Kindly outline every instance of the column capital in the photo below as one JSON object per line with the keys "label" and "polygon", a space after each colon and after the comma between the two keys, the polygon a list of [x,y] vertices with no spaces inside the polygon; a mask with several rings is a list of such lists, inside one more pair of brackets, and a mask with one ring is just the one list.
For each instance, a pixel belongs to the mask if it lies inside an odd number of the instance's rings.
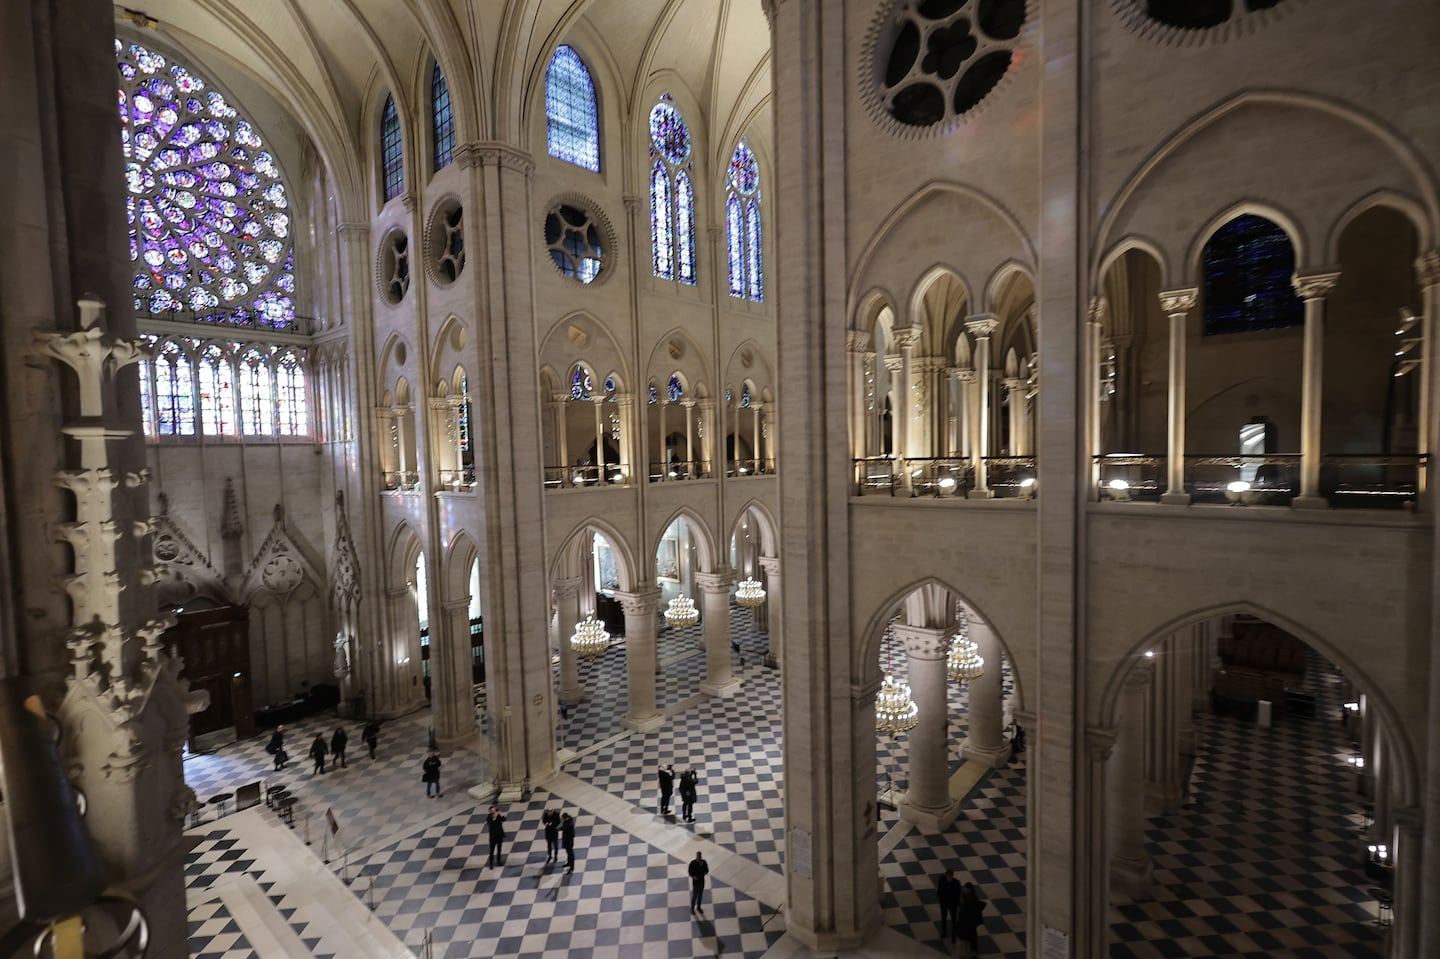
{"label": "column capital", "polygon": [[694,408],[697,404],[696,399],[681,399],[679,406],[688,409]]}
{"label": "column capital", "polygon": [[635,214],[640,210],[645,198],[640,195],[628,193],[622,196],[622,201],[628,215],[629,214]]}
{"label": "column capital", "polygon": [[493,165],[513,170],[527,177],[533,173],[535,164],[530,154],[500,141],[471,141],[457,146],[454,152],[457,161],[463,169],[487,165]]}
{"label": "column capital", "polygon": [[578,594],[581,585],[584,580],[580,577],[567,577],[563,578],[557,578],[552,581],[552,588],[558,598],[562,598]]}
{"label": "column capital", "polygon": [[711,223],[705,227],[707,234],[712,242],[718,244],[724,237],[725,228],[721,224]]}
{"label": "column capital", "polygon": [[626,617],[638,617],[648,615],[653,616],[657,613],[661,590],[657,587],[651,587],[630,592],[616,591],[615,598],[621,603],[623,611]]}
{"label": "column capital", "polygon": [[362,245],[369,242],[370,228],[369,223],[357,222],[342,223],[337,226],[335,232],[342,242],[354,243]]}
{"label": "column capital", "polygon": [[846,348],[848,352],[857,353],[865,352],[870,342],[870,336],[864,330],[847,330],[846,339]]}
{"label": "column capital", "polygon": [[942,660],[948,655],[952,640],[949,630],[936,627],[913,626],[905,624],[896,624],[895,629],[895,636],[904,644],[908,658],[919,660]]}
{"label": "column capital", "polygon": [[973,336],[977,338],[986,338],[995,333],[999,326],[999,321],[993,313],[980,313],[966,317],[964,323],[966,330]]}
{"label": "column capital", "polygon": [[1028,379],[1021,377],[1005,377],[1002,382],[1006,389],[1012,393],[1027,388],[1028,384]]}
{"label": "column capital", "polygon": [[780,575],[780,561],[779,557],[771,556],[761,556],[758,563],[768,578],[774,579]]}
{"label": "column capital", "polygon": [[1106,298],[1102,295],[1092,295],[1089,302],[1088,307],[1087,314],[1089,322],[1097,324],[1102,324],[1106,314],[1108,304]]}
{"label": "column capital", "polygon": [[1322,299],[1328,295],[1340,277],[1338,268],[1331,267],[1303,273],[1298,271],[1292,275],[1292,286],[1299,297],[1306,301]]}
{"label": "column capital", "polygon": [[735,580],[734,572],[728,569],[723,571],[701,572],[694,573],[694,579],[697,586],[706,593],[727,593],[734,584]]}
{"label": "column capital", "polygon": [[1422,288],[1427,287],[1440,286],[1440,249],[1433,249],[1421,253],[1416,259],[1415,264],[1418,282]]}
{"label": "column capital", "polygon": [[1188,313],[1195,306],[1198,296],[1198,287],[1178,288],[1160,291],[1158,295],[1162,311],[1169,316]]}
{"label": "column capital", "polygon": [[896,343],[902,350],[911,349],[918,343],[923,332],[919,329],[914,327],[907,327],[893,331],[893,337]]}
{"label": "column capital", "polygon": [[1106,727],[1089,727],[1086,731],[1086,746],[1087,754],[1092,762],[1101,763],[1107,762],[1113,753],[1117,740],[1117,732],[1114,728]]}
{"label": "column capital", "polygon": [[973,369],[962,369],[956,369],[956,375],[960,382],[967,384],[975,383],[978,378],[977,372]]}

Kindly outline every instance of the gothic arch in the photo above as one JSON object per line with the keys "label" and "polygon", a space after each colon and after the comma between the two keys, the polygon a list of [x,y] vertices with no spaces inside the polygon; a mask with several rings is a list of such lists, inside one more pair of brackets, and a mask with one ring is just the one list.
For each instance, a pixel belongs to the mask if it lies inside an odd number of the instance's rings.
{"label": "gothic arch", "polygon": [[1204,275],[1202,257],[1205,246],[1219,229],[1237,217],[1244,215],[1259,216],[1279,226],[1288,235],[1294,255],[1297,271],[1303,271],[1308,267],[1321,265],[1310,261],[1307,239],[1296,218],[1288,212],[1273,204],[1245,199],[1214,215],[1198,232],[1192,241],[1181,268],[1192,272],[1181,278],[1181,282],[1190,285],[1199,285]]}
{"label": "gothic arch", "polygon": [[696,553],[700,572],[711,572],[716,568],[718,557],[715,539],[707,524],[689,507],[685,506],[676,510],[659,524],[660,531],[653,541],[648,557],[647,569],[653,570],[656,554],[665,535],[676,520],[683,518],[699,547]]}
{"label": "gothic arch", "polygon": [[[616,527],[602,519],[591,517],[582,521],[563,537],[549,562],[551,581],[560,577],[568,560],[566,553],[580,548],[580,538],[587,533],[600,532],[609,542],[616,557],[619,589],[626,592],[635,590],[639,582],[637,574],[638,569],[633,550],[630,545]],[[654,565],[652,560],[647,567]]]}
{"label": "gothic arch", "polygon": [[976,302],[971,285],[960,270],[950,265],[937,263],[926,269],[912,287],[908,300],[908,307],[903,326],[897,324],[897,328],[920,328],[925,310],[924,302],[926,294],[943,278],[949,278],[959,285],[964,294],[965,304],[972,304]]}
{"label": "gothic arch", "polygon": [[386,586],[393,589],[409,584],[418,557],[423,553],[423,542],[408,522],[402,519],[391,535],[387,552],[386,575]]}
{"label": "gothic arch", "polygon": [[474,543],[466,532],[458,531],[445,548],[441,579],[441,601],[455,601],[469,596],[470,578],[470,571],[474,562],[479,559],[479,552]]}
{"label": "gothic arch", "polygon": [[1099,262],[1098,270],[1092,278],[1092,289],[1100,290],[1105,277],[1113,265],[1119,261],[1128,251],[1137,250],[1149,256],[1158,265],[1161,289],[1169,289],[1171,285],[1171,269],[1164,251],[1157,243],[1147,238],[1135,235],[1126,235],[1118,240],[1104,255]]}
{"label": "gothic arch", "polygon": [[777,525],[767,506],[758,500],[751,499],[740,506],[733,514],[728,526],[727,544],[733,539],[740,524],[747,516],[753,516],[760,532],[761,547],[765,556],[778,556]]}
{"label": "gothic arch", "polygon": [[657,384],[662,393],[671,373],[681,373],[685,383],[687,396],[691,396],[693,390],[705,383],[705,372],[710,369],[709,359],[686,331],[677,327],[668,331],[657,338],[646,367],[646,379]]}
{"label": "gothic arch", "polygon": [[1428,232],[1423,210],[1413,198],[1392,190],[1380,190],[1363,197],[1342,213],[1331,227],[1325,239],[1325,263],[1331,264],[1340,262],[1339,243],[1346,229],[1356,218],[1375,208],[1385,208],[1397,212],[1406,218],[1414,228],[1422,251],[1429,248]]}
{"label": "gothic arch", "polygon": [[888,289],[877,286],[867,293],[860,301],[855,311],[856,326],[852,327],[856,332],[866,333],[867,339],[872,338],[875,325],[879,323],[884,312],[888,309],[892,317],[896,314],[895,303],[899,302]]}

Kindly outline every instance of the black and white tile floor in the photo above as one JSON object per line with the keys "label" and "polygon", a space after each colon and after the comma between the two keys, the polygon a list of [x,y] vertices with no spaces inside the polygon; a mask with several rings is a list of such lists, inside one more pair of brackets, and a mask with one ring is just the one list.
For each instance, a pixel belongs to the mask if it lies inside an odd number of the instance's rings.
{"label": "black and white tile floor", "polygon": [[[444,797],[425,799],[418,774],[427,734],[425,714],[385,724],[376,761],[353,749],[348,768],[314,777],[304,762],[272,774],[263,737],[186,760],[186,777],[202,799],[245,782],[278,778],[300,798],[294,830],[262,807],[193,828],[188,875],[192,954],[207,959],[422,956],[428,934],[434,957],[584,955],[603,959],[721,955],[779,959],[810,954],[784,936],[783,825],[779,672],[758,665],[767,645],[746,611],[734,609],[731,624],[745,660],[739,694],[716,700],[697,694],[705,666],[698,630],[661,634],[657,702],[670,718],[661,728],[645,734],[624,731],[625,679],[623,646],[580,666],[588,695],[562,727],[564,745],[576,754],[557,777],[505,809],[510,836],[502,867],[486,868],[485,811],[465,790],[490,778],[485,758],[465,750],[444,754]],[[1191,804],[1179,815],[1150,822],[1156,882],[1152,901],[1112,909],[1112,956],[1380,956],[1382,949],[1358,866],[1353,775],[1335,746],[1339,723],[1289,721],[1269,730],[1221,717],[1203,717]],[[1023,757],[980,778],[963,801],[961,816],[942,836],[922,835],[883,807],[878,828],[884,933],[857,957],[954,956],[938,935],[933,880],[948,867],[975,882],[988,902],[981,955],[1018,959],[1025,955],[1026,770]],[[655,770],[662,761],[701,771],[701,797],[693,825],[658,813]],[[577,867],[572,875],[547,862],[538,818],[546,806],[562,807],[577,817]],[[712,868],[705,920],[689,915],[685,863],[702,848]],[[908,743],[879,739],[876,782],[903,781]],[[291,726],[292,756],[337,721],[331,718]],[[951,743],[964,739],[964,689],[951,693]],[[324,825],[326,810],[335,814],[348,854],[331,844]]]}

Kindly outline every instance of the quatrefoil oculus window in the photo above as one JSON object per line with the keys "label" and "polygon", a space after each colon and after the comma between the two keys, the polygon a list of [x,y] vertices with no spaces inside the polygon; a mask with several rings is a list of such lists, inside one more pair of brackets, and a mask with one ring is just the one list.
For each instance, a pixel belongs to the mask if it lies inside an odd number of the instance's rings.
{"label": "quatrefoil oculus window", "polygon": [[1172,45],[1189,45],[1219,43],[1245,35],[1276,18],[1300,6],[1299,0],[1110,0],[1111,7],[1127,28],[1151,40]]}
{"label": "quatrefoil oculus window", "polygon": [[463,209],[458,200],[449,199],[438,206],[432,214],[427,232],[429,256],[429,269],[433,279],[442,285],[449,285],[458,279],[465,266],[465,255],[463,223]]}
{"label": "quatrefoil oculus window", "polygon": [[1026,0],[921,0],[917,3],[897,5],[882,21],[874,42],[875,94],[881,108],[904,127],[920,129],[948,128],[978,106],[1010,69],[1026,17]]}
{"label": "quatrefoil oculus window", "polygon": [[408,239],[404,233],[392,230],[385,238],[381,245],[377,277],[383,297],[390,304],[398,304],[406,296],[410,283],[410,271]]}
{"label": "quatrefoil oculus window", "polygon": [[545,242],[553,263],[563,275],[587,284],[596,279],[602,270],[605,241],[602,226],[590,211],[571,203],[557,203],[547,214],[544,231]]}

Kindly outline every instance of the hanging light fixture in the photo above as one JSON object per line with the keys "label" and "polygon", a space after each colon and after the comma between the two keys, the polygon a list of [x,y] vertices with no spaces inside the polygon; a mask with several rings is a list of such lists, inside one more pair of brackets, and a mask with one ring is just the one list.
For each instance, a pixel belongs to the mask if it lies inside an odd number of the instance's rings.
{"label": "hanging light fixture", "polygon": [[699,620],[699,613],[693,601],[690,597],[681,594],[675,596],[669,603],[663,615],[667,625],[673,628],[682,629],[694,626]]}
{"label": "hanging light fixture", "polygon": [[968,612],[957,601],[957,612],[958,630],[952,641],[951,649],[947,659],[947,672],[951,680],[960,681],[979,679],[984,673],[984,659],[978,653],[978,643],[969,636]]}
{"label": "hanging light fixture", "polygon": [[739,605],[751,609],[755,609],[764,603],[766,598],[766,592],[757,579],[748,578],[737,584],[736,601]]}
{"label": "hanging light fixture", "polygon": [[[913,701],[909,684],[894,679],[892,670],[887,668],[886,676],[876,699],[875,707],[877,731],[889,733],[894,736],[918,726],[918,705]],[[894,641],[894,622],[886,626],[883,642],[888,660]]]}
{"label": "hanging light fixture", "polygon": [[593,612],[577,625],[575,631],[570,640],[573,649],[578,655],[589,657],[601,655],[610,648],[610,636]]}

